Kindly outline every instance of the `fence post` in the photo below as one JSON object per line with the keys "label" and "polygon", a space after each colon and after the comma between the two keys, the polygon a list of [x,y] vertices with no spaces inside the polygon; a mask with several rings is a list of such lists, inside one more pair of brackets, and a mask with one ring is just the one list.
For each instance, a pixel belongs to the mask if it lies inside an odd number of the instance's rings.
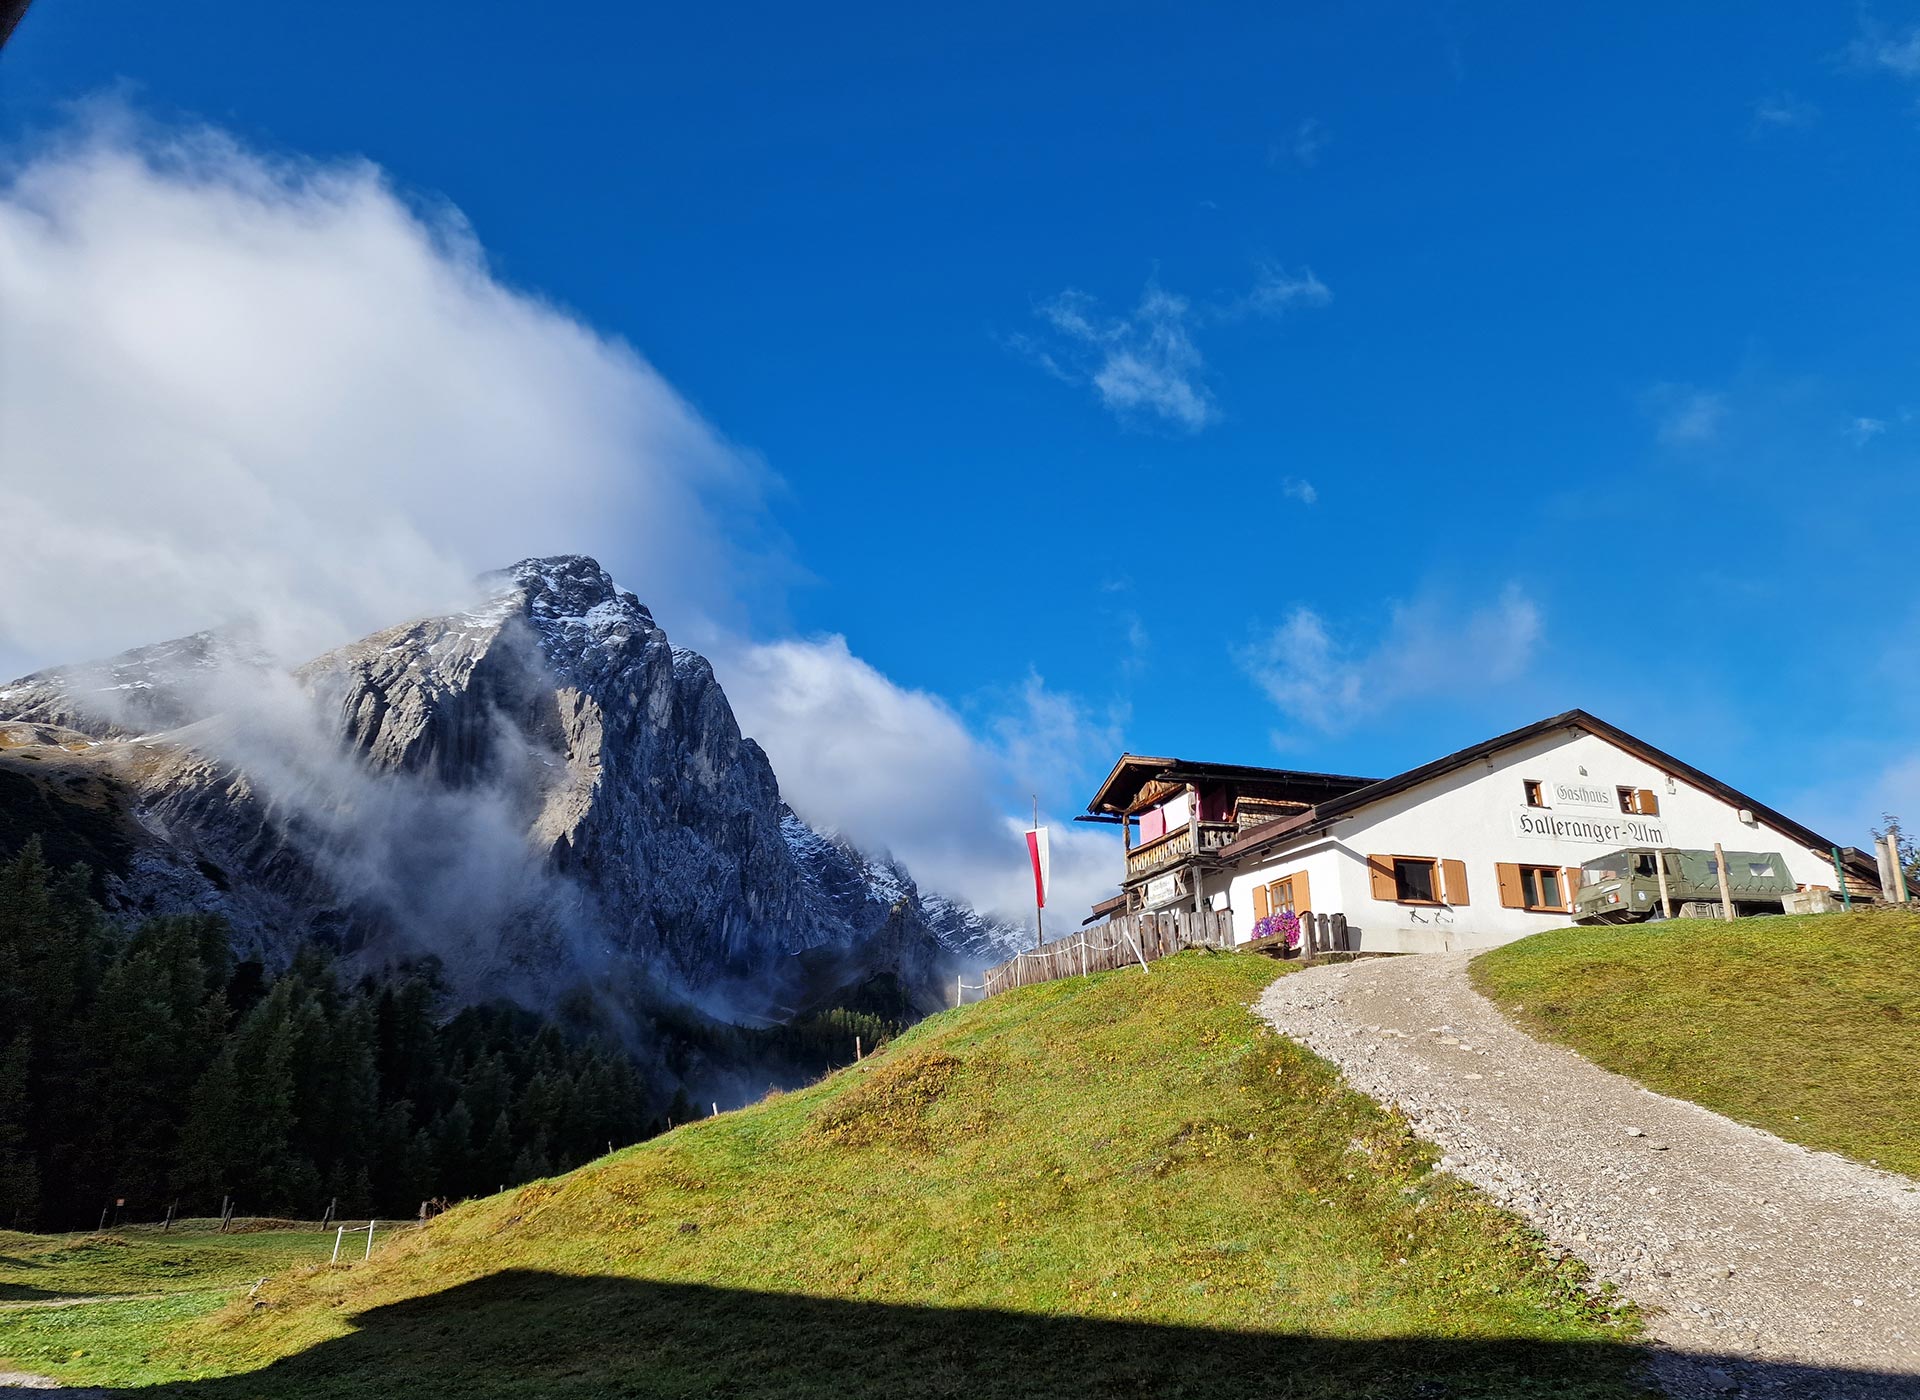
{"label": "fence post", "polygon": [[375,1225],[376,1221],[370,1220],[368,1227],[367,1241],[364,1259],[370,1260],[371,1248],[373,1242]]}
{"label": "fence post", "polygon": [[344,1224],[337,1227],[335,1244],[332,1253],[330,1263],[337,1263],[344,1234]]}
{"label": "fence post", "polygon": [[1345,914],[1336,912],[1331,918],[1332,932],[1336,940],[1339,951],[1346,952],[1352,951],[1349,941],[1349,930]]}

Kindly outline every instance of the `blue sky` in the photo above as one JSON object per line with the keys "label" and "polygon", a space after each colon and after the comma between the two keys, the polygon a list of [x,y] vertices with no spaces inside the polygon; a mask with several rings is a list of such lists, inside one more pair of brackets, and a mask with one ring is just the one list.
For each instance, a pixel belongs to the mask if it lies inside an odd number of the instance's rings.
{"label": "blue sky", "polygon": [[[146,5],[38,0],[0,62],[0,136],[17,162],[75,124],[74,104],[108,97],[162,130],[210,124],[265,160],[372,161],[415,209],[464,215],[494,277],[635,348],[756,476],[749,503],[716,506],[733,577],[676,634],[718,625],[760,644],[834,636],[892,687],[934,700],[998,757],[1001,786],[1045,785],[1049,808],[1074,811],[1116,748],[1385,774],[1570,705],[1588,708],[1850,841],[1889,803],[1920,811],[1920,602],[1912,560],[1920,446],[1920,201],[1920,9],[1790,5],[1590,6],[1032,7],[367,6]],[[577,547],[644,575],[630,520],[610,508],[526,550]]]}

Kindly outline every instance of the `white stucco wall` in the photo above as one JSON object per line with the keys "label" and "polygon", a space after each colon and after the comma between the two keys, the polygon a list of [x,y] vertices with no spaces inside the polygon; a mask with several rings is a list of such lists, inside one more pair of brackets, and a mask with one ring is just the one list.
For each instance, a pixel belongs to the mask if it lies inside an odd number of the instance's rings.
{"label": "white stucco wall", "polygon": [[[1663,846],[1707,850],[1717,841],[1730,850],[1780,852],[1795,883],[1832,888],[1837,884],[1828,854],[1812,852],[1765,825],[1742,823],[1735,807],[1586,731],[1562,731],[1507,750],[1340,819],[1327,834],[1235,870],[1230,883],[1236,937],[1250,937],[1253,888],[1305,868],[1309,875],[1314,913],[1344,913],[1362,951],[1410,952],[1487,947],[1569,923],[1568,915],[1501,908],[1495,867],[1500,862],[1568,867],[1624,847],[1653,844],[1645,839],[1520,835],[1513,814],[1527,810],[1523,784],[1530,778],[1546,784],[1551,815],[1610,823],[1647,819],[1660,827]],[[1466,906],[1439,909],[1374,900],[1366,861],[1370,853],[1461,860],[1467,869],[1469,896]],[[1651,789],[1659,797],[1660,815],[1650,819],[1625,818],[1616,807],[1570,805],[1553,799],[1555,781],[1601,789],[1611,802],[1617,786]]]}

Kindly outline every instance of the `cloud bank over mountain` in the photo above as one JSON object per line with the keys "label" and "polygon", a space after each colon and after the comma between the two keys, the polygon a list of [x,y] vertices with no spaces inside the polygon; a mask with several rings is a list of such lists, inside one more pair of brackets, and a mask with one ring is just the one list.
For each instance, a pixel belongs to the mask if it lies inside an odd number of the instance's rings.
{"label": "cloud bank over mountain", "polygon": [[623,573],[659,607],[720,611],[747,563],[737,541],[753,537],[764,470],[721,437],[635,350],[492,275],[476,237],[454,209],[411,201],[372,164],[267,158],[213,129],[161,130],[113,109],[31,154],[0,187],[0,287],[14,348],[0,390],[15,529],[0,568],[0,590],[38,603],[0,619],[0,670],[108,651],[249,612],[272,622],[300,652],[459,596],[476,570],[617,528],[625,540]]}
{"label": "cloud bank over mountain", "polygon": [[[1033,766],[1020,755],[1021,705],[983,738],[939,699],[897,686],[851,653],[843,641],[753,640],[755,611],[798,574],[767,504],[773,473],[703,418],[634,348],[498,276],[458,210],[408,193],[366,160],[321,162],[260,153],[217,129],[161,127],[108,105],[14,161],[0,185],[0,299],[8,308],[8,359],[0,379],[0,447],[11,528],[0,575],[0,676],[223,624],[250,623],[270,652],[297,659],[394,621],[460,605],[478,571],[533,553],[593,552],[680,634],[720,656],[749,733],[763,725],[785,793],[803,815],[895,852],[930,887],[1016,914],[1024,903],[1019,813]],[[1076,864],[1077,833],[1066,832],[1057,862],[1075,902],[1102,883]]]}

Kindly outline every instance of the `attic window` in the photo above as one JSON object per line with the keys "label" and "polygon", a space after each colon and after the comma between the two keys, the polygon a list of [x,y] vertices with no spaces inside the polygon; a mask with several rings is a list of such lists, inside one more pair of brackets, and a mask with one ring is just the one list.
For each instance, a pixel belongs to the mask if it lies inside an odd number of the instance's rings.
{"label": "attic window", "polygon": [[1616,789],[1620,811],[1627,814],[1658,816],[1660,811],[1657,793],[1649,789],[1636,789],[1630,786],[1621,786]]}
{"label": "attic window", "polygon": [[1776,874],[1771,861],[1760,861],[1758,862],[1749,862],[1748,867],[1750,876],[1756,878],[1772,878]]}
{"label": "attic window", "polygon": [[1542,808],[1547,806],[1544,796],[1542,783],[1538,780],[1523,780],[1526,805],[1530,807]]}

